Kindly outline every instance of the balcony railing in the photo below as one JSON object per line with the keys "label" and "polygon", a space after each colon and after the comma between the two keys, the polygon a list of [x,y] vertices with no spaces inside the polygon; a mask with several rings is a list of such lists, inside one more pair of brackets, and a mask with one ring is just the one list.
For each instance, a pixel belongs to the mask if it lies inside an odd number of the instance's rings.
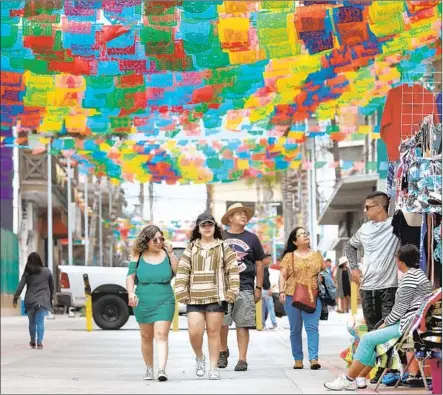
{"label": "balcony railing", "polygon": [[[35,188],[36,193],[46,193],[45,187],[47,184],[48,177],[47,154],[32,154],[28,151],[20,151],[19,167],[20,171],[20,179],[21,187],[27,189],[29,193]],[[64,168],[59,164],[57,158],[53,156],[52,165],[52,195],[57,198],[61,206],[67,209],[67,195],[66,172]]]}

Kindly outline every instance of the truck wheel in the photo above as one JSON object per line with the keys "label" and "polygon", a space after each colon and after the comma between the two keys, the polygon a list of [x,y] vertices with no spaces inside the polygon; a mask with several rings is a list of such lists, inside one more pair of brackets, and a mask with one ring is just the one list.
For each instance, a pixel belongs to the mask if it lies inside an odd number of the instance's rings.
{"label": "truck wheel", "polygon": [[103,330],[115,330],[119,329],[128,321],[129,315],[129,309],[125,302],[117,295],[108,294],[100,297],[93,305],[93,317],[96,324]]}

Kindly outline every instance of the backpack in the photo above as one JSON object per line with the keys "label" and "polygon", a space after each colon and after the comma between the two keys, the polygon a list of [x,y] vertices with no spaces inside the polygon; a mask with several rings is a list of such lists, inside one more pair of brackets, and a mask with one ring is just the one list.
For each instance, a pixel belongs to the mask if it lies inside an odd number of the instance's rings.
{"label": "backpack", "polygon": [[320,298],[326,305],[331,306],[336,306],[336,287],[334,282],[331,276],[327,270],[325,270],[318,273],[323,277],[323,281],[319,281],[318,285],[319,289],[319,294]]}

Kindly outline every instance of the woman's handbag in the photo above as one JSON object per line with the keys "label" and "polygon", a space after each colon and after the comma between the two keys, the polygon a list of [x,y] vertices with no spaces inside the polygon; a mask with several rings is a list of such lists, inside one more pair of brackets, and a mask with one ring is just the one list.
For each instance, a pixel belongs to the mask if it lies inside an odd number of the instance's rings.
{"label": "woman's handbag", "polygon": [[[313,313],[316,309],[317,305],[318,289],[313,289],[309,286],[304,284],[297,283],[296,286],[292,301],[292,306],[297,308],[308,313]],[[293,253],[291,257],[292,259],[292,263],[293,273],[295,273],[294,261],[294,257]]]}

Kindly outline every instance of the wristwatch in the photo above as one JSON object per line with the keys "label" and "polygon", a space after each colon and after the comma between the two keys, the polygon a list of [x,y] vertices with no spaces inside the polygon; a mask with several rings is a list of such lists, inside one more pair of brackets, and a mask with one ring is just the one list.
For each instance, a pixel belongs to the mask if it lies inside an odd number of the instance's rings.
{"label": "wristwatch", "polygon": [[255,286],[256,289],[262,290],[262,287],[258,286]]}

